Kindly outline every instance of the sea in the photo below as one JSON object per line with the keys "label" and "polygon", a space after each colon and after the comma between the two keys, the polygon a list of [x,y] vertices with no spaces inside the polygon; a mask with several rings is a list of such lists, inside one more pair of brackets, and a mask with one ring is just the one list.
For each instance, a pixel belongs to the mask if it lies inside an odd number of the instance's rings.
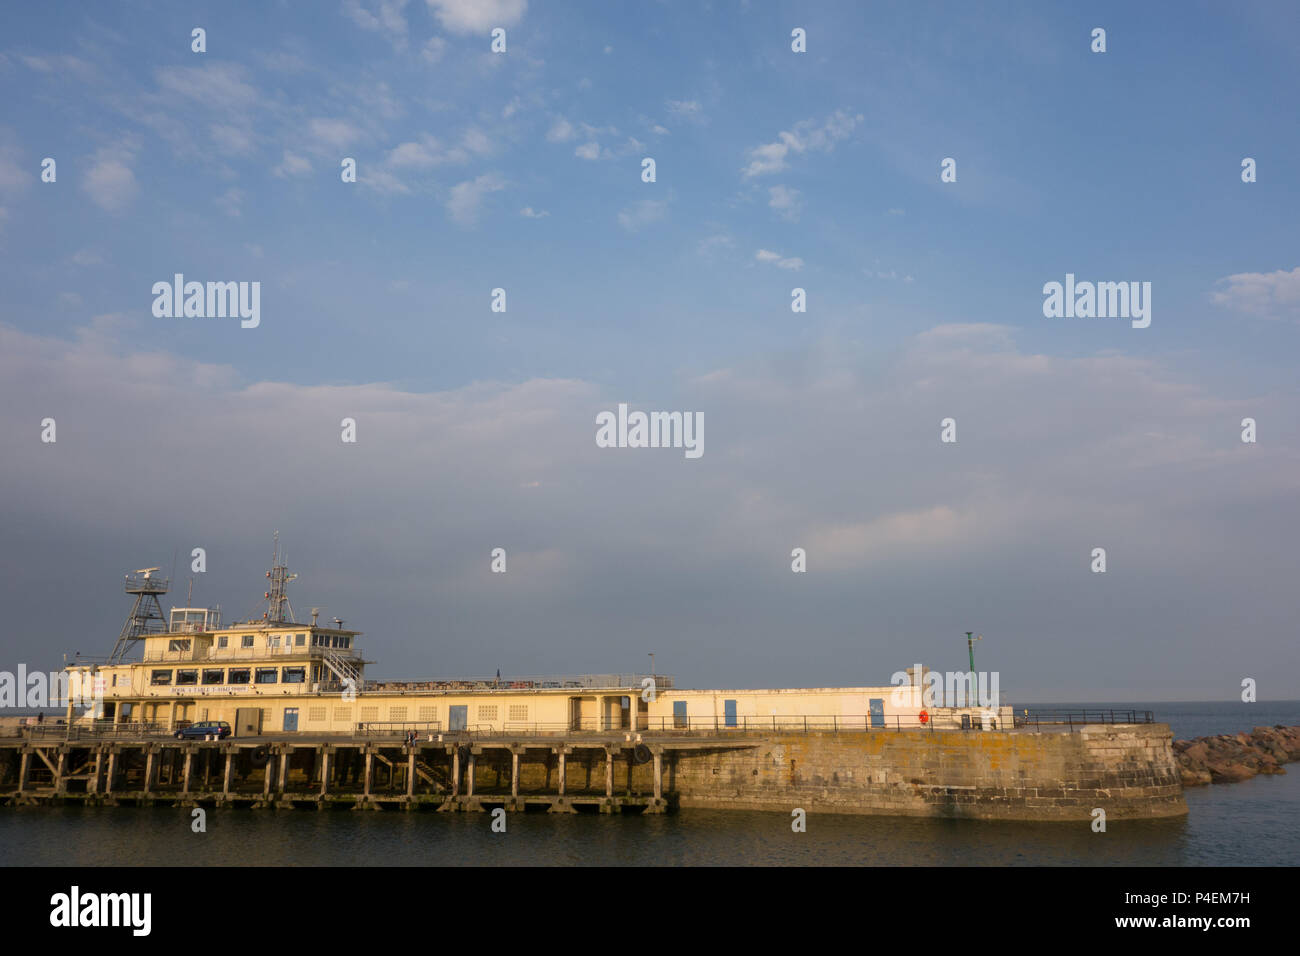
{"label": "sea", "polygon": [[[190,810],[166,808],[0,808],[0,866],[514,866],[525,865],[714,866],[1072,866],[1300,866],[1300,762],[1284,774],[1186,790],[1189,816],[1174,820],[1109,821],[1105,833],[1094,832],[1088,822],[1043,824],[809,813],[806,832],[793,833],[789,816],[778,813],[691,810],[654,816],[507,814],[505,833],[493,832],[486,814],[215,810],[207,812],[205,832],[194,832]],[[1169,723],[1176,739],[1244,731],[1263,725],[1300,726],[1300,701],[1245,703],[1017,703],[1017,708],[1152,710],[1157,721]]]}

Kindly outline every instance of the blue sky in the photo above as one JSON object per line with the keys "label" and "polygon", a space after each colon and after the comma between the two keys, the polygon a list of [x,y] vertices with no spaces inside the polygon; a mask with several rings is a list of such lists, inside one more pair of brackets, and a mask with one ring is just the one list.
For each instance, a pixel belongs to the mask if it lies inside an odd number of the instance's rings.
{"label": "blue sky", "polygon": [[[222,587],[240,594],[274,524],[288,537],[361,518],[324,476],[352,469],[383,498],[343,553],[317,562],[368,621],[390,672],[423,668],[417,596],[346,591],[357,565],[420,563],[428,541],[456,542],[432,579],[459,647],[426,670],[492,672],[501,656],[537,671],[639,666],[644,645],[681,626],[669,609],[627,623],[619,601],[677,605],[694,623],[675,651],[696,683],[817,683],[835,676],[865,617],[882,622],[865,681],[912,663],[912,643],[939,655],[953,623],[933,610],[925,581],[943,579],[948,604],[998,618],[1019,655],[1023,688],[1096,697],[1113,685],[1103,665],[1081,662],[1076,627],[1203,647],[1155,692],[1164,697],[1229,695],[1235,672],[1218,647],[1225,626],[1253,620],[1258,662],[1300,689],[1284,585],[1297,563],[1279,529],[1295,523],[1295,364],[1300,300],[1294,95],[1300,26],[1289,4],[989,4],[540,3],[351,0],[324,4],[52,4],[14,8],[0,51],[0,277],[0,325],[7,339],[8,531],[37,554],[9,585],[23,594],[73,547],[92,550],[85,574],[106,579],[147,559],[123,555],[230,535]],[[708,450],[701,463],[593,458],[594,412],[620,401],[706,412]],[[1065,277],[1152,282],[1152,326],[1138,331],[1119,319],[1044,319],[1042,285]],[[150,286],[179,272],[189,279],[261,281],[262,323],[152,317]],[[774,584],[755,584],[746,529],[771,533],[772,567],[795,541],[820,540],[837,559],[811,602],[772,607]],[[1098,525],[1142,548],[1149,573],[1101,611],[1067,569]],[[227,456],[218,469],[176,458],[157,476],[174,508],[153,532],[103,517],[105,501],[148,507],[121,447],[136,442]],[[557,589],[476,600],[460,569],[509,537],[534,556]],[[1245,578],[1224,621],[1192,601],[1182,615],[1156,608],[1222,588],[1226,566]],[[335,463],[338,418],[364,406],[362,462]],[[1076,599],[1089,609],[1043,660],[1036,639]],[[555,621],[543,652],[526,653],[507,636],[544,612]],[[61,465],[29,438],[49,409],[59,411]],[[957,414],[965,458],[938,457],[937,421]],[[1038,587],[1056,601],[1031,612],[1022,586],[1061,557],[1061,576]],[[1238,421],[1253,412],[1265,423],[1254,463],[1242,463]],[[264,482],[276,477],[321,494],[289,505]],[[1029,525],[995,546],[988,530],[1020,510]],[[858,604],[863,580],[895,579],[869,609]],[[606,579],[621,564],[645,575],[644,591]],[[110,626],[89,602],[67,631]],[[427,487],[443,487],[441,504],[410,520]],[[482,628],[501,635],[481,659],[468,649]],[[790,630],[822,634],[793,657]],[[1035,526],[1078,523],[1045,545]],[[340,158],[356,158],[359,182],[340,182]],[[489,52],[491,27],[507,29],[507,53]],[[57,158],[58,183],[39,182],[44,156]],[[808,313],[789,311],[792,287],[807,289]],[[1090,30],[1106,28],[1108,52],[1090,53]],[[791,28],[807,30],[808,53],[790,52]],[[942,158],[957,159],[957,183],[939,182]],[[488,310],[494,287],[507,289],[508,313]],[[190,52],[192,27],[207,29],[207,53]],[[988,558],[953,564],[957,541]],[[1257,159],[1259,182],[1240,181],[1244,156]],[[640,181],[644,156],[656,159],[657,182]],[[119,494],[95,503],[108,474]],[[409,461],[398,446],[431,442]]]}

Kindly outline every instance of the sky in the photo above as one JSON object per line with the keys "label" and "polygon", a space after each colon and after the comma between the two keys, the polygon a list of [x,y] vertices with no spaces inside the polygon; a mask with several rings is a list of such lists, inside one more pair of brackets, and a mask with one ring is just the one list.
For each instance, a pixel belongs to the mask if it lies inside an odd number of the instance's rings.
{"label": "sky", "polygon": [[[1031,700],[1237,700],[1248,677],[1262,699],[1300,699],[1294,598],[1300,455],[1295,365],[1300,324],[1296,100],[1300,25],[1290,4],[780,3],[542,3],[523,0],[344,0],[340,3],[38,4],[10,9],[0,53],[0,670],[57,668],[66,654],[107,655],[130,607],[120,575],[155,564],[231,620],[257,614],[276,530],[289,555],[294,609],[347,620],[378,678],[603,673],[655,668],[689,687],[877,686],[911,663],[964,671],[967,630],[981,634],[976,669],[999,671],[1003,696]],[[597,447],[596,415],[619,406],[702,415],[704,450]],[[1150,323],[1044,315],[1045,283],[1150,282]],[[156,316],[154,284],[187,281],[260,282],[260,320]],[[492,549],[506,550],[507,573],[490,571]]]}

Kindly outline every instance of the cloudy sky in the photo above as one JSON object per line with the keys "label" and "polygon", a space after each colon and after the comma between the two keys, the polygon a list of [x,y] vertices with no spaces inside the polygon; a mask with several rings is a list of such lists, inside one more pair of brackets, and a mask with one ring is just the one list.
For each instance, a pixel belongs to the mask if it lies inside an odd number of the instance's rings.
{"label": "cloudy sky", "polygon": [[[610,672],[656,667],[692,687],[878,684],[916,660],[940,670],[965,668],[965,630],[984,634],[976,658],[1017,699],[1233,699],[1250,676],[1264,698],[1300,698],[1296,602],[1300,432],[1295,368],[1300,327],[1296,90],[1300,26],[1288,4],[1002,5],[977,13],[960,4],[528,3],[524,0],[347,0],[322,4],[55,4],[14,7],[0,46],[0,601],[0,669],[58,666],[62,653],[107,654],[129,608],[120,575],[148,564],[175,570],[174,597],[184,598],[191,548],[208,551],[194,594],[240,619],[255,612],[277,529],[296,573],[293,603],[362,630],[373,677]],[[704,414],[704,453],[595,446],[596,415],[618,405]],[[1082,280],[1151,282],[1151,326],[1110,318],[1044,318],[1043,285]],[[260,281],[262,320],[154,317],[154,282]],[[496,547],[507,549],[508,573],[488,570]],[[790,571],[794,547],[807,549],[807,573]],[[341,419],[357,420],[357,442],[341,441]],[[952,417],[958,441],[940,442],[940,420]],[[41,442],[42,419],[56,419],[57,442]],[[793,28],[806,30],[807,53],[791,52]],[[807,312],[790,311],[793,288],[806,290]],[[1093,28],[1106,29],[1106,53],[1091,52]],[[1241,442],[1246,417],[1257,420],[1258,441]],[[1257,182],[1242,182],[1243,158],[1256,160]],[[1106,548],[1107,572],[1091,572],[1096,547]]]}

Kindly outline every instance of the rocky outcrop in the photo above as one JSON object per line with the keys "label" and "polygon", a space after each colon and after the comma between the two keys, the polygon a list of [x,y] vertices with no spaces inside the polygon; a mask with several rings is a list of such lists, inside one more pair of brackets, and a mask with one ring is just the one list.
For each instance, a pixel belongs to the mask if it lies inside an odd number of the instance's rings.
{"label": "rocky outcrop", "polygon": [[1260,774],[1281,774],[1287,772],[1281,764],[1300,760],[1300,727],[1277,726],[1271,727],[1255,727],[1250,734],[1220,735],[1175,741],[1173,747],[1184,787],[1218,783],[1238,782]]}

